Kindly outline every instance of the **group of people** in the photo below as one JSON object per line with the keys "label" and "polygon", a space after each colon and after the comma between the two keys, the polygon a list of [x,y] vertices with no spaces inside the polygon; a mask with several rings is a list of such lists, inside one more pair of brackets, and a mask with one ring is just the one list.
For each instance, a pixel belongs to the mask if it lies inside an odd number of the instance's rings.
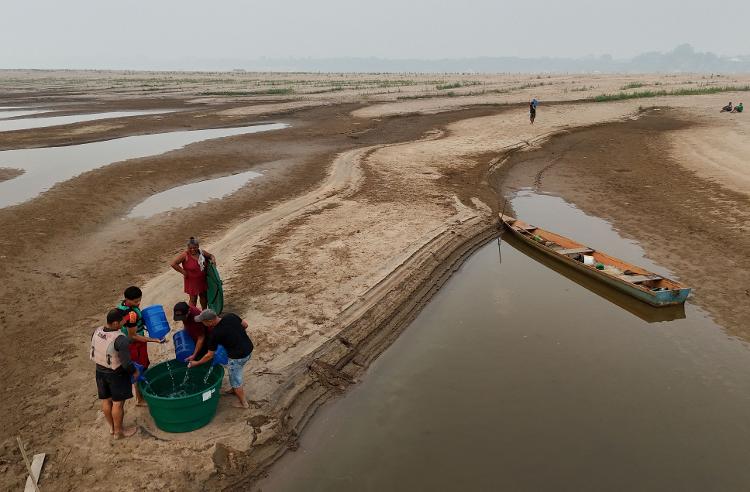
{"label": "group of people", "polygon": [[732,102],[729,102],[727,106],[722,107],[721,111],[719,112],[741,113],[743,112],[744,108],[743,103],[741,102],[735,106],[733,108]]}
{"label": "group of people", "polygon": [[[137,407],[146,405],[137,383],[141,371],[148,369],[150,362],[147,347],[149,343],[166,343],[166,338],[159,339],[147,336],[140,306],[142,295],[141,289],[131,285],[123,292],[123,300],[106,314],[106,325],[97,328],[92,335],[90,349],[90,358],[96,365],[95,376],[99,400],[111,434],[118,439],[129,437],[136,433],[136,427],[124,428],[124,403],[135,395]],[[239,400],[232,406],[248,408],[243,386],[243,369],[250,359],[254,346],[247,333],[248,323],[235,314],[229,313],[219,314],[207,307],[206,262],[215,262],[214,256],[200,249],[199,242],[192,236],[184,252],[177,256],[170,265],[184,276],[184,292],[188,295],[188,302],[178,302],[173,309],[173,320],[182,322],[185,331],[195,342],[195,352],[187,358],[188,367],[193,367],[211,362],[220,344],[224,347],[229,358],[228,369],[230,388],[227,394],[232,394]],[[196,307],[199,300],[202,309]]]}

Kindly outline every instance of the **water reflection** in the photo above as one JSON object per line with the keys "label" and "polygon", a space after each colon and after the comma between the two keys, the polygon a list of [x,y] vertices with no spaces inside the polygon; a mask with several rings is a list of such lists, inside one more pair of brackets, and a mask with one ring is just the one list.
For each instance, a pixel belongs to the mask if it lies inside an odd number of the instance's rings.
{"label": "water reflection", "polygon": [[[498,260],[498,243],[487,244],[463,265],[389,349],[377,359],[361,382],[345,396],[320,410],[302,436],[299,451],[285,455],[258,488],[267,491],[555,490],[576,491],[627,490],[744,490],[750,480],[750,471],[745,462],[750,450],[750,354],[746,345],[726,337],[722,329],[694,305],[685,305],[688,317],[661,322],[656,330],[648,316],[634,316],[611,298],[556,271],[518,251],[504,235]],[[517,216],[650,265],[636,243],[624,240],[606,223],[554,198],[528,196],[514,207]]]}
{"label": "water reflection", "polygon": [[638,300],[606,284],[580,272],[528,246],[508,232],[503,238],[508,244],[541,264],[587,289],[591,292],[613,303],[645,321],[651,323],[669,321],[686,318],[684,304],[660,307],[654,307]]}
{"label": "water reflection", "polygon": [[0,208],[24,202],[47,190],[57,183],[71,178],[82,173],[116,162],[159,154],[184,147],[189,144],[210,139],[282,129],[288,125],[282,124],[266,124],[245,127],[199,130],[165,133],[127,137],[106,141],[64,147],[12,150],[0,152],[0,167],[23,169],[25,174],[0,183]]}
{"label": "water reflection", "polygon": [[[12,131],[26,129],[63,125],[96,120],[166,113],[169,110],[144,110],[142,111],[123,111],[107,112],[91,114],[81,114],[60,116],[8,119],[0,112],[0,123],[0,132]],[[29,116],[35,114],[41,113],[41,111],[32,111],[30,112],[19,112],[27,114],[18,114],[15,116]]]}
{"label": "water reflection", "polygon": [[3,108],[0,108],[0,124],[3,124],[7,119],[28,116],[48,112],[48,110],[3,110]]}
{"label": "water reflection", "polygon": [[163,212],[178,208],[185,208],[201,202],[224,197],[238,190],[251,180],[260,176],[260,173],[249,171],[245,172],[210,180],[206,180],[173,188],[157,194],[150,197],[138,205],[128,214],[128,218],[147,218]]}

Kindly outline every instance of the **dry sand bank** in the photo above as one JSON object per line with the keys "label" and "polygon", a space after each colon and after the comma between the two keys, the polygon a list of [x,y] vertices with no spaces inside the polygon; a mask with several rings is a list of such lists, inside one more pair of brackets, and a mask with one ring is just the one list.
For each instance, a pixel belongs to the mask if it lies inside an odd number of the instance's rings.
{"label": "dry sand bank", "polygon": [[23,170],[11,168],[0,168],[0,182],[14,178],[23,174]]}
{"label": "dry sand bank", "polygon": [[[0,405],[4,417],[2,457],[3,487],[14,487],[25,474],[14,453],[12,437],[21,432],[33,449],[50,453],[44,478],[52,489],[93,487],[105,476],[129,489],[194,489],[244,486],[296,441],[296,435],[320,403],[346,388],[389,343],[469,253],[492,235],[498,199],[489,166],[502,167],[511,151],[540,148],[552,135],[606,122],[615,126],[636,117],[640,106],[655,104],[677,106],[684,120],[715,112],[727,95],[543,106],[533,128],[523,107],[494,106],[494,95],[397,101],[394,94],[381,94],[387,105],[369,105],[357,88],[293,98],[275,97],[264,103],[248,104],[247,98],[207,96],[205,79],[171,95],[173,105],[193,108],[155,121],[142,116],[105,130],[87,125],[0,136],[0,149],[48,145],[178,129],[283,121],[292,125],[284,130],[201,143],[167,154],[107,166],[72,179],[31,202],[0,211],[0,225],[16,233],[2,240],[3,256],[14,259],[0,273],[0,323],[5,336],[14,341],[0,351],[6,366],[7,397]],[[216,254],[226,281],[228,308],[248,318],[257,349],[248,368],[247,389],[254,406],[247,414],[232,409],[222,400],[216,419],[204,429],[185,435],[172,435],[156,430],[146,412],[128,405],[128,419],[142,426],[141,435],[125,443],[112,443],[98,418],[90,363],[85,356],[90,331],[128,283],[145,285],[145,303],[157,302],[169,306],[180,297],[179,277],[165,266],[186,238],[194,234],[204,239],[206,248]],[[180,184],[250,169],[265,171],[264,176],[229,198],[143,220],[121,221],[129,209],[147,196]],[[68,79],[19,78],[0,100],[33,100],[35,86],[42,99],[105,107],[114,96],[101,79],[84,72],[79,76],[93,92],[70,95]],[[633,172],[613,174],[605,159],[595,170],[572,167],[559,188],[576,200],[580,175],[604,194],[648,194],[628,187],[632,175],[644,182],[652,178],[650,167],[628,164]],[[549,90],[548,100],[564,101],[579,84],[617,88],[633,77],[552,77],[553,84],[528,88]],[[730,136],[746,130],[742,119],[710,119],[669,133],[657,142],[673,156],[672,137],[734,121]],[[638,156],[632,152],[652,129],[636,127],[630,145],[615,152],[624,163]],[[687,167],[703,169],[719,180],[723,172],[693,151]],[[664,172],[689,193],[681,161],[674,158]],[[134,81],[119,89],[147,110],[147,103]],[[95,193],[111,182],[134,184],[128,194]],[[508,76],[477,79],[485,84],[518,87],[522,81]],[[715,182],[723,203],[745,203]],[[659,247],[633,227],[631,235],[643,241],[649,253]],[[683,265],[654,253],[656,259],[683,275]],[[426,76],[407,88],[436,91]],[[151,350],[152,362],[170,357],[171,348]],[[528,89],[519,89],[508,102],[522,103]],[[618,210],[598,207],[619,226]],[[744,152],[744,140],[732,137],[727,145]],[[310,77],[311,83],[333,83],[334,77]],[[712,145],[722,147],[722,132],[717,130]],[[149,187],[136,186],[140,176],[149,176]],[[350,94],[357,104],[345,104],[341,92]],[[709,312],[716,299],[701,298]],[[260,82],[288,80],[288,74]],[[726,167],[742,170],[740,160]],[[250,74],[236,79],[249,84]],[[698,281],[705,272],[690,273]],[[169,104],[162,95],[155,104]],[[59,313],[69,313],[61,324]]]}

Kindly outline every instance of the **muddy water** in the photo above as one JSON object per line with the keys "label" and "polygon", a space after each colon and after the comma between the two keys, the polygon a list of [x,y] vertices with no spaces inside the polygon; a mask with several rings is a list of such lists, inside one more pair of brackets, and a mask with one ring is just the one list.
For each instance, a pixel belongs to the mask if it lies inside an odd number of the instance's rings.
{"label": "muddy water", "polygon": [[[533,259],[506,237],[505,242],[488,244],[467,261],[397,341],[372,366],[362,381],[342,398],[324,407],[303,433],[300,450],[286,455],[271,471],[270,477],[258,486],[264,491],[367,490],[661,490],[746,490],[750,477],[746,459],[750,451],[750,349],[727,334],[701,311],[688,303],[682,317],[660,322],[622,307],[594,285],[583,285]],[[669,272],[645,260],[638,244],[621,239],[605,221],[587,216],[558,198],[524,192],[512,203],[519,218],[572,236],[665,274]]]}
{"label": "muddy water", "polygon": [[48,110],[15,110],[15,108],[5,107],[7,108],[0,108],[0,125],[5,124],[7,119],[13,118],[24,117],[29,116],[46,112]]}
{"label": "muddy water", "polygon": [[197,182],[173,188],[149,197],[131,210],[127,218],[147,218],[163,212],[178,208],[185,208],[198,203],[226,196],[236,191],[253,179],[259,177],[260,173],[250,171],[214,179]]}
{"label": "muddy water", "polygon": [[40,113],[37,111],[31,111],[24,114],[17,114],[14,116],[25,116],[22,118],[7,119],[11,117],[0,112],[0,128],[0,132],[63,125],[96,120],[137,116],[152,114],[159,114],[169,112],[168,110],[144,110],[142,111],[120,111],[89,114],[81,114],[60,116],[40,117],[29,118],[25,117]]}
{"label": "muddy water", "polygon": [[281,129],[288,125],[282,124],[266,124],[246,127],[185,131],[128,137],[105,141],[64,147],[12,150],[0,152],[0,167],[19,169],[26,171],[22,175],[0,183],[0,207],[17,204],[30,199],[47,190],[55,184],[85,172],[119,161],[155,155],[181,148],[189,144],[209,139]]}

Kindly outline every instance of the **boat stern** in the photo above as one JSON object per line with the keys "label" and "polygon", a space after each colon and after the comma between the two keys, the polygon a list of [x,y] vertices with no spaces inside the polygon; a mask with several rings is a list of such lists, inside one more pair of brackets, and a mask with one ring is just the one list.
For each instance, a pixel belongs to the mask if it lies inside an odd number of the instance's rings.
{"label": "boat stern", "polygon": [[680,304],[684,303],[688,297],[691,291],[691,288],[681,288],[675,289],[654,292],[654,297],[656,301],[656,305],[661,306]]}

